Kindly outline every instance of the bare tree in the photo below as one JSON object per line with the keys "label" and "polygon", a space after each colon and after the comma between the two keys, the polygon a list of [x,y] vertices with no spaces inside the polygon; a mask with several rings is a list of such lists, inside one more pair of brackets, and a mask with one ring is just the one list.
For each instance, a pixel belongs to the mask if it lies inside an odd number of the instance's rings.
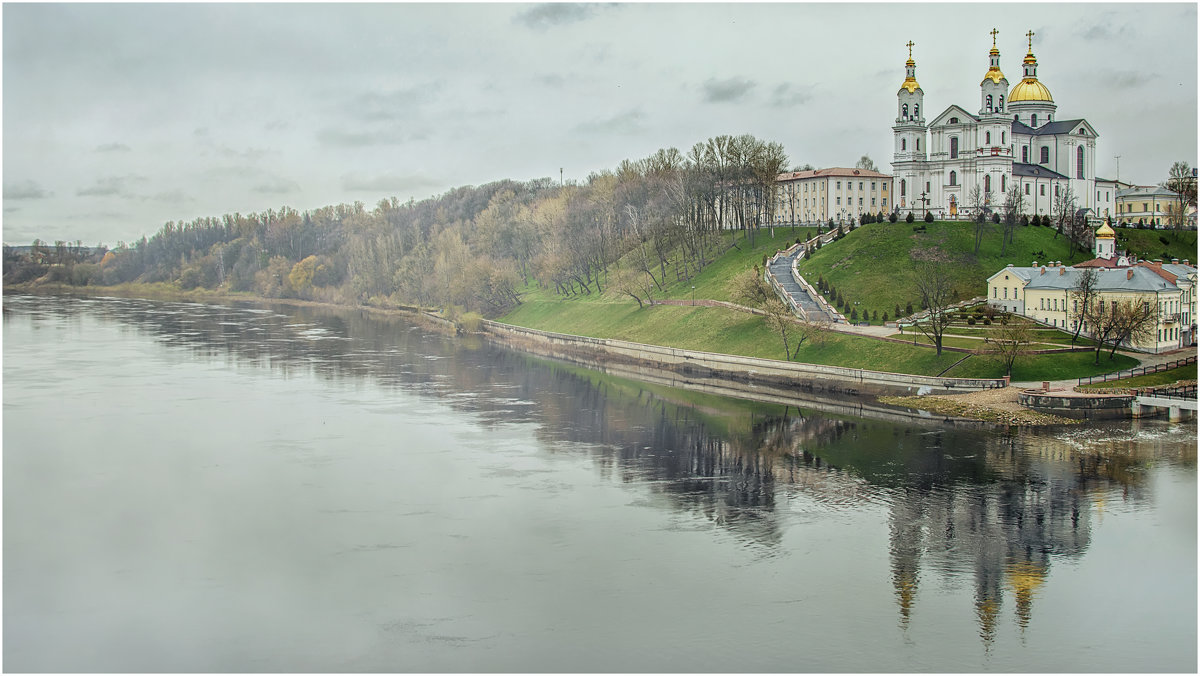
{"label": "bare tree", "polygon": [[1025,206],[1025,199],[1020,187],[1015,181],[1013,186],[1005,193],[1002,221],[1003,225],[1001,257],[1005,254],[1007,246],[1013,242],[1017,225]]}
{"label": "bare tree", "polygon": [[916,285],[927,314],[926,318],[915,323],[916,328],[932,340],[935,346],[937,355],[941,356],[943,334],[952,321],[952,314],[949,307],[953,297],[952,283],[945,264],[927,261],[917,265],[917,274]]}
{"label": "bare tree", "polygon": [[1092,306],[1098,293],[1099,274],[1096,268],[1083,267],[1078,269],[1075,286],[1069,291],[1073,305],[1070,311],[1070,316],[1075,324],[1075,332],[1072,338],[1072,343],[1076,343],[1086,319],[1088,308]]}
{"label": "bare tree", "polygon": [[1168,207],[1168,224],[1174,229],[1181,229],[1187,224],[1187,214],[1189,209],[1197,205],[1197,193],[1196,180],[1192,173],[1193,169],[1184,161],[1176,161],[1170,168],[1168,178],[1162,185],[1178,195],[1178,201]]}
{"label": "bare tree", "polygon": [[982,240],[986,234],[991,231],[991,224],[988,218],[989,208],[987,202],[987,198],[980,185],[976,183],[969,192],[967,198],[968,204],[973,211],[974,233],[974,254],[978,256]]}
{"label": "bare tree", "polygon": [[861,170],[878,171],[876,166],[872,159],[865,153],[858,161],[855,166],[856,168]]}
{"label": "bare tree", "polygon": [[1109,356],[1111,360],[1114,356],[1116,350],[1122,343],[1129,345],[1148,341],[1154,335],[1158,325],[1157,302],[1123,300],[1117,302],[1114,312],[1112,342],[1112,346]]}
{"label": "bare tree", "polygon": [[610,287],[619,293],[630,297],[637,301],[640,310],[646,304],[652,304],[656,281],[647,269],[624,267],[617,270]]}
{"label": "bare tree", "polygon": [[994,329],[988,340],[986,351],[996,358],[1004,365],[1006,375],[1011,376],[1013,366],[1016,360],[1032,342],[1033,335],[1029,322],[1014,319]]}

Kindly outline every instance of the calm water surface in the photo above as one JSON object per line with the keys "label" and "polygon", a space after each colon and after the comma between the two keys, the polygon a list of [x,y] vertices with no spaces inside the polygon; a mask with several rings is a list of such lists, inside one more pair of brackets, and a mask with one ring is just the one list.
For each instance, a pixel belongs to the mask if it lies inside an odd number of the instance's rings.
{"label": "calm water surface", "polygon": [[6,295],[3,300],[4,668],[14,671],[1196,671],[1196,425],[1155,422],[1037,431],[954,429],[836,416],[637,383],[356,312]]}

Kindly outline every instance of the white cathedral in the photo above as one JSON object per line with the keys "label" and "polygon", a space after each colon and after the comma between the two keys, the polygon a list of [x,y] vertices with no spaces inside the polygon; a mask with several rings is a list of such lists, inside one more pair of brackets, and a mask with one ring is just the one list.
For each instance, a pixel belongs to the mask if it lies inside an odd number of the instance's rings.
{"label": "white cathedral", "polygon": [[1033,32],[1028,32],[1029,50],[1023,61],[1023,79],[1012,89],[1000,67],[1000,53],[996,46],[997,31],[993,28],[988,70],[980,84],[980,103],[976,115],[957,105],[951,105],[926,125],[923,92],[917,82],[910,40],[906,77],[897,94],[897,115],[894,127],[893,177],[895,194],[894,205],[902,216],[911,212],[920,218],[929,210],[938,218],[969,218],[979,207],[1001,212],[1008,189],[1017,184],[1025,198],[1023,214],[1056,214],[1055,196],[1070,186],[1077,209],[1083,209],[1089,218],[1102,218],[1111,213],[1117,187],[1115,182],[1095,177],[1096,130],[1084,119],[1056,119],[1056,105],[1047,87],[1037,79],[1037,62],[1032,51]]}

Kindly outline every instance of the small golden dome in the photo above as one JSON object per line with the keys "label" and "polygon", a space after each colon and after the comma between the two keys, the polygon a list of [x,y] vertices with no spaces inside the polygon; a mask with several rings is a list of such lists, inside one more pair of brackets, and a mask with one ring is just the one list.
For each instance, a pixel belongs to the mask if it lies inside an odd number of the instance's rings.
{"label": "small golden dome", "polygon": [[1008,98],[1009,103],[1014,103],[1022,101],[1039,101],[1054,102],[1048,89],[1035,78],[1025,78],[1012,89]]}
{"label": "small golden dome", "polygon": [[1115,231],[1105,222],[1097,231],[1095,235],[1097,239],[1115,239]]}
{"label": "small golden dome", "polygon": [[985,80],[990,79],[996,84],[1000,84],[1002,80],[1006,80],[1003,72],[998,68],[994,67],[989,69],[985,75]]}

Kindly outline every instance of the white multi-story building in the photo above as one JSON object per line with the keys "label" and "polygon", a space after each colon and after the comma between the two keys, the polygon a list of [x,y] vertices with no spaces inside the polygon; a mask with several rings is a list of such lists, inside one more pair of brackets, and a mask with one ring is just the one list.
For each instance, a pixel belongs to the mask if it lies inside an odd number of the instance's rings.
{"label": "white multi-story building", "polygon": [[926,124],[924,94],[916,79],[911,40],[905,78],[897,94],[897,115],[894,126],[893,174],[896,186],[895,206],[901,213],[929,211],[942,218],[966,217],[977,209],[1001,210],[1009,187],[1019,186],[1025,201],[1023,214],[1054,214],[1056,196],[1069,188],[1074,196],[1076,209],[1085,209],[1090,217],[1099,218],[1111,213],[1115,198],[1116,183],[1095,176],[1097,132],[1085,119],[1057,119],[1057,107],[1047,87],[1038,80],[1036,59],[1032,51],[1032,32],[1028,33],[1029,51],[1023,60],[1023,79],[1011,88],[1000,66],[1000,53],[995,43],[997,31],[992,30],[993,46],[989,54],[989,67],[980,84],[980,103],[976,113],[952,104]]}
{"label": "white multi-story building", "polygon": [[809,223],[858,219],[864,214],[889,214],[893,209],[893,192],[892,177],[876,171],[861,169],[837,167],[780,174],[776,180],[776,199],[774,218],[776,225],[787,225],[793,223]]}

